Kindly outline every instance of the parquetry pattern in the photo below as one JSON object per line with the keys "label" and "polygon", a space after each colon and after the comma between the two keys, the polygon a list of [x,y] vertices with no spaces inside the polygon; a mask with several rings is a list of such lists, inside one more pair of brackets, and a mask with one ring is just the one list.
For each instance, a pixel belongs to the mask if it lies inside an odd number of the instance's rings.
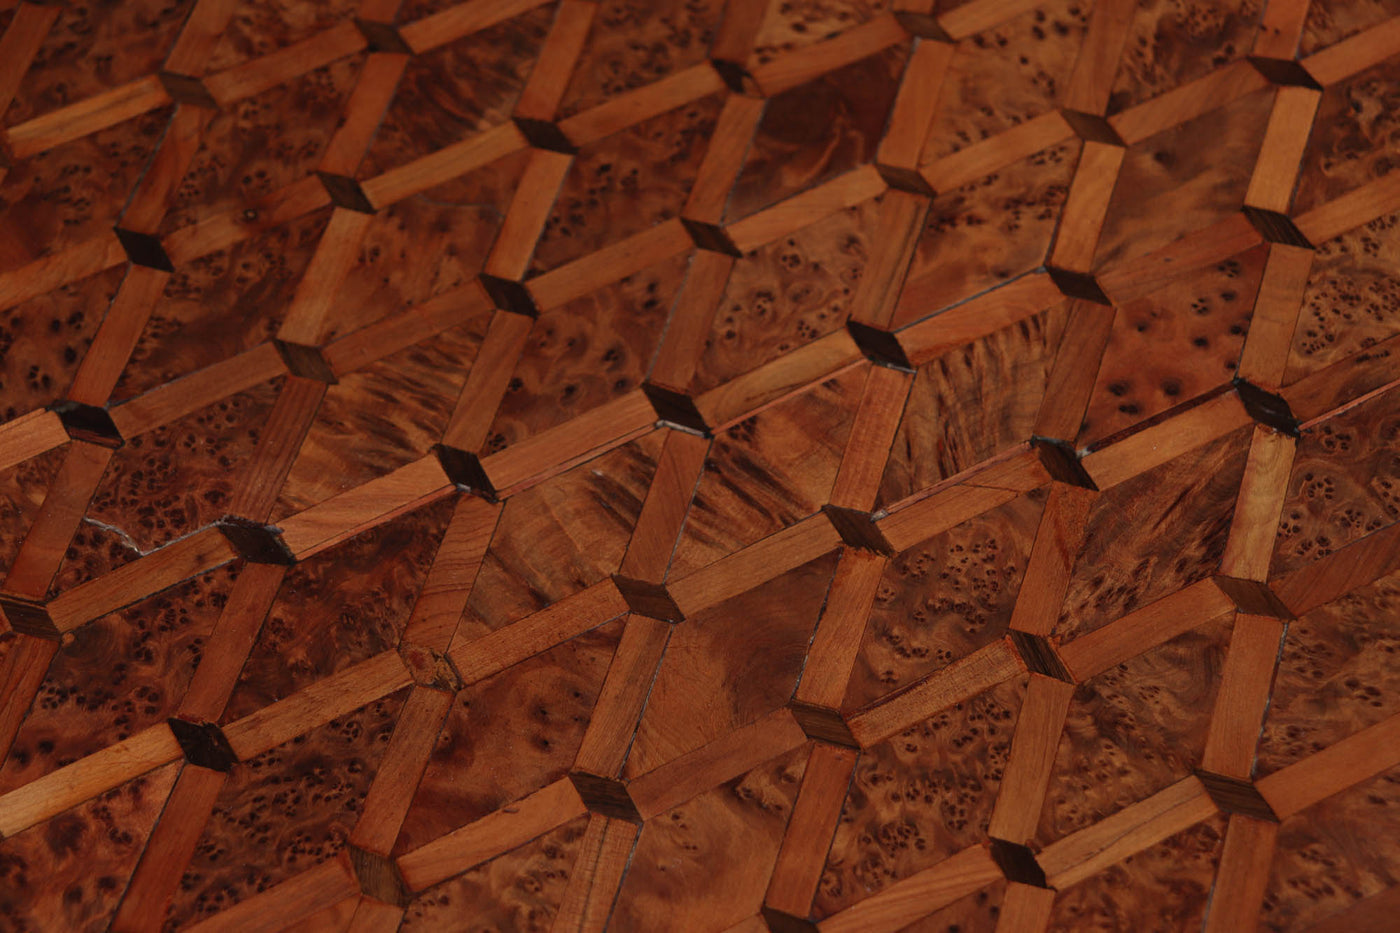
{"label": "parquetry pattern", "polygon": [[0,926],[20,930],[704,930],[1387,930],[1400,903],[1400,667],[1400,170],[1400,20],[1387,2],[1048,0],[465,0],[83,2],[4,4],[0,58],[4,135],[0,364],[0,590]]}

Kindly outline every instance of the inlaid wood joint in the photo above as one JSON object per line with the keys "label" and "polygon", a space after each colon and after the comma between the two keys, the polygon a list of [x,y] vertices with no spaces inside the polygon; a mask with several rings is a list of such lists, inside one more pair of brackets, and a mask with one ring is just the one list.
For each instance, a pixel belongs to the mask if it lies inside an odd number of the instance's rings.
{"label": "inlaid wood joint", "polygon": [[1231,600],[1240,611],[1249,614],[1287,620],[1293,619],[1294,615],[1283,601],[1266,582],[1244,579],[1226,575],[1216,574],[1211,578],[1224,595]]}
{"label": "inlaid wood joint", "polygon": [[810,919],[802,918],[765,905],[760,911],[760,916],[770,933],[816,933],[819,929],[818,925]]}
{"label": "inlaid wood joint", "polygon": [[480,283],[495,307],[501,310],[531,318],[536,318],[540,312],[532,294],[522,282],[500,277],[483,272],[479,276]]}
{"label": "inlaid wood joint", "polygon": [[415,683],[423,687],[453,693],[461,689],[463,684],[456,670],[445,653],[426,646],[408,643],[404,643],[399,646],[398,652]]}
{"label": "inlaid wood joint", "polygon": [[130,262],[134,265],[147,267],[167,272],[174,272],[174,267],[170,257],[166,251],[159,236],[125,229],[120,227],[113,227],[114,231]]}
{"label": "inlaid wood joint", "polygon": [[743,253],[721,225],[682,217],[680,221],[698,249],[730,256],[741,258]]}
{"label": "inlaid wood joint", "polygon": [[217,724],[208,722],[196,722],[172,716],[167,722],[186,759],[190,764],[227,774],[239,760],[222,730]]}
{"label": "inlaid wood joint", "polygon": [[1084,141],[1126,148],[1127,144],[1105,116],[1062,107],[1060,114],[1079,138]]}
{"label": "inlaid wood joint", "polygon": [[618,574],[613,574],[612,579],[631,611],[650,618],[674,624],[684,620],[684,614],[664,584],[636,579]]}
{"label": "inlaid wood joint", "polygon": [[846,323],[848,332],[864,356],[875,364],[905,372],[913,373],[916,369],[896,333],[852,320]]}
{"label": "inlaid wood joint", "polygon": [[355,18],[354,23],[364,37],[371,51],[385,53],[412,55],[414,50],[403,37],[397,25],[390,22],[382,22]]}
{"label": "inlaid wood joint", "polygon": [[103,407],[66,400],[50,405],[50,410],[57,414],[64,429],[71,439],[114,449],[123,447],[125,440],[107,409]]}
{"label": "inlaid wood joint", "polygon": [[578,146],[572,142],[559,125],[551,121],[515,115],[512,119],[518,129],[532,147],[574,156],[578,151]]}
{"label": "inlaid wood joint", "polygon": [[876,523],[871,513],[856,509],[827,504],[821,508],[844,543],[848,546],[887,556],[893,555],[896,551]]}
{"label": "inlaid wood joint", "polygon": [[1283,434],[1296,438],[1300,437],[1300,422],[1293,414],[1288,402],[1282,395],[1272,393],[1236,375],[1233,382],[1236,392],[1247,413],[1255,421]]}
{"label": "inlaid wood joint", "polygon": [[897,10],[894,14],[896,20],[904,30],[914,37],[951,44],[956,44],[956,40],[952,37],[933,14],[907,10]]}
{"label": "inlaid wood joint", "polygon": [[1309,249],[1315,248],[1306,236],[1289,216],[1276,211],[1246,205],[1241,209],[1245,216],[1263,238],[1269,242]]}
{"label": "inlaid wood joint", "polygon": [[350,176],[317,170],[316,174],[334,205],[344,209],[366,214],[373,214],[378,211],[371,201],[358,180]]}
{"label": "inlaid wood joint", "polygon": [[692,397],[684,393],[653,383],[648,382],[641,385],[641,389],[655,411],[658,422],[667,426],[705,437],[713,437],[713,432]]}
{"label": "inlaid wood joint", "polygon": [[1235,813],[1274,823],[1279,822],[1279,817],[1268,802],[1252,782],[1211,772],[1198,768],[1194,773],[1204,786],[1212,801],[1224,812]]}
{"label": "inlaid wood joint", "polygon": [[0,593],[0,606],[14,631],[51,641],[59,641],[62,634],[53,620],[44,602],[9,594]]}
{"label": "inlaid wood joint", "polygon": [[1054,646],[1046,637],[1013,629],[1008,631],[1010,639],[1029,671],[1067,683],[1074,684],[1076,680]]}
{"label": "inlaid wood joint", "polygon": [[1249,55],[1247,60],[1259,74],[1275,85],[1303,87],[1321,91],[1324,87],[1307,69],[1303,64],[1295,60],[1263,56]]}
{"label": "inlaid wood joint", "polygon": [[433,445],[432,451],[439,461],[445,474],[457,486],[465,491],[491,502],[500,502],[498,491],[487,473],[480,457],[475,453],[444,444]]}
{"label": "inlaid wood joint", "polygon": [[351,843],[347,848],[352,869],[361,892],[369,897],[384,903],[404,908],[411,901],[412,895],[395,860],[384,854],[369,851]]}
{"label": "inlaid wood joint", "polygon": [[634,823],[642,823],[642,818],[624,782],[618,779],[576,770],[569,773],[569,777],[575,789],[589,812]]}
{"label": "inlaid wood joint", "polygon": [[273,338],[272,343],[289,371],[292,375],[313,380],[330,385],[338,383],[333,367],[320,347]]}
{"label": "inlaid wood joint", "polygon": [[1036,858],[1035,854],[1028,846],[993,837],[990,841],[990,853],[993,860],[1008,881],[1040,888],[1047,888],[1046,874]]}
{"label": "inlaid wood joint", "polygon": [[1038,456],[1041,464],[1053,480],[1064,484],[1097,491],[1098,487],[1083,466],[1079,453],[1068,441],[1052,438],[1033,436],[1030,443]]}
{"label": "inlaid wood joint", "polygon": [[884,181],[891,188],[922,196],[933,197],[936,193],[934,189],[925,176],[919,171],[912,168],[889,165],[877,162],[874,166]]}
{"label": "inlaid wood joint", "polygon": [[1112,303],[1097,279],[1092,273],[1075,271],[1046,265],[1045,270],[1055,285],[1063,295],[1103,305],[1111,305]]}
{"label": "inlaid wood joint", "polygon": [[838,746],[859,749],[860,744],[851,731],[845,718],[839,710],[793,700],[788,704],[788,708],[805,735],[812,740]]}
{"label": "inlaid wood joint", "polygon": [[218,529],[243,559],[255,563],[290,565],[296,563],[296,557],[282,535],[282,530],[274,525],[236,516],[229,515],[222,518],[215,524]]}
{"label": "inlaid wood joint", "polygon": [[219,104],[200,77],[164,70],[157,72],[160,82],[172,100],[181,105],[204,108],[210,110],[218,110]]}

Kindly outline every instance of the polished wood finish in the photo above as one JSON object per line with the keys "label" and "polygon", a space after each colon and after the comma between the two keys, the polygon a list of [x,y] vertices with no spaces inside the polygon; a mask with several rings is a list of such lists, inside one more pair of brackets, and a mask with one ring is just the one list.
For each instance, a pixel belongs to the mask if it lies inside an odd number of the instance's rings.
{"label": "polished wood finish", "polygon": [[858,0],[374,0],[327,4],[0,3],[0,225],[0,927],[22,929],[766,931],[1383,928],[1394,914],[1400,682],[1393,673],[1400,519],[1400,177],[1392,153],[1400,90],[1400,20],[1391,4]]}

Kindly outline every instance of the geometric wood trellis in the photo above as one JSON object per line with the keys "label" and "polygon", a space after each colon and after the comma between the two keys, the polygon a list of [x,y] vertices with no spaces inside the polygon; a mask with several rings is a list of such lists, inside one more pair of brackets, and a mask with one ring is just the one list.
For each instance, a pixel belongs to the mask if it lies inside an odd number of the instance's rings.
{"label": "geometric wood trellis", "polygon": [[1389,930],[1400,899],[1395,803],[1400,800],[1400,368],[1400,21],[1393,4],[1231,0],[1187,9],[1117,0],[414,0],[93,2],[0,4],[0,95],[5,111],[0,270],[0,611],[0,925],[19,930],[695,930]]}

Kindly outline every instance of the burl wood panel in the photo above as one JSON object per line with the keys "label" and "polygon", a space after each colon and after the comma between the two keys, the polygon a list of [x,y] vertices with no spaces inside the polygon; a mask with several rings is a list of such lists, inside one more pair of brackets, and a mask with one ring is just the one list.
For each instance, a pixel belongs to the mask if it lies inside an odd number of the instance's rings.
{"label": "burl wood panel", "polygon": [[1393,657],[1400,644],[1400,226],[1400,7],[1395,0],[434,0],[25,2],[0,6],[0,928],[30,931],[681,931],[685,933],[1384,930],[1400,901],[1400,711]]}

